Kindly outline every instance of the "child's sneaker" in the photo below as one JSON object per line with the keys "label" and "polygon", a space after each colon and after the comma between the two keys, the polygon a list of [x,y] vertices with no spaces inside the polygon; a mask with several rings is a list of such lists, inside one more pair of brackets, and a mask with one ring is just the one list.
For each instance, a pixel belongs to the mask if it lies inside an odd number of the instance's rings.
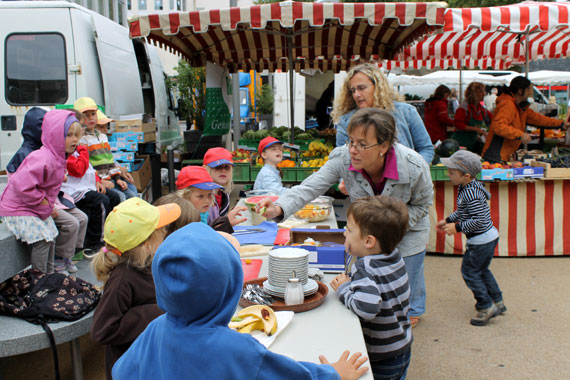
{"label": "child's sneaker", "polygon": [[471,319],[470,323],[475,326],[483,326],[487,324],[489,320],[499,314],[500,312],[496,305],[492,304],[490,308],[478,310],[475,317]]}
{"label": "child's sneaker", "polygon": [[54,262],[54,268],[56,272],[61,272],[66,270],[66,264],[64,261],[64,259],[56,259]]}
{"label": "child's sneaker", "polygon": [[504,314],[507,310],[506,305],[505,307],[504,303],[502,299],[501,301],[495,302],[494,303],[498,310],[498,314]]}
{"label": "child's sneaker", "polygon": [[67,258],[64,259],[66,270],[70,273],[74,273],[78,271],[78,269],[71,259]]}

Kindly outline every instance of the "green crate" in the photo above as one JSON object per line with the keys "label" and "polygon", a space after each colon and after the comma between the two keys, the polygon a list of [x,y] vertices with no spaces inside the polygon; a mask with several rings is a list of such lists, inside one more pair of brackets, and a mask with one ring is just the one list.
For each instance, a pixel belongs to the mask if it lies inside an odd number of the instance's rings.
{"label": "green crate", "polygon": [[256,179],[258,174],[262,167],[263,166],[251,166],[250,169],[250,181],[254,182]]}
{"label": "green crate", "polygon": [[203,159],[190,159],[186,160],[183,160],[182,163],[182,167],[187,166],[202,166],[203,164]]}
{"label": "green crate", "polygon": [[325,140],[323,139],[311,139],[309,140],[298,140],[294,142],[295,145],[299,145],[300,148],[298,149],[303,150],[308,150],[309,146],[309,145],[312,141],[319,140],[324,143],[325,143]]}
{"label": "green crate", "polygon": [[250,164],[248,163],[235,163],[233,169],[233,181],[237,183],[242,182],[249,182],[250,180]]}
{"label": "green crate", "polygon": [[432,165],[431,167],[430,165],[430,169],[432,180],[433,181],[450,181],[448,174],[448,170],[446,166],[436,166]]}
{"label": "green crate", "polygon": [[312,167],[314,168],[308,167],[303,168],[298,166],[297,171],[297,182],[301,182],[312,174],[320,169],[319,167]]}
{"label": "green crate", "polygon": [[239,145],[247,146],[248,147],[252,147],[256,149],[257,149],[259,144],[260,140],[256,139],[239,139],[238,144]]}
{"label": "green crate", "polygon": [[[296,182],[297,180],[297,169],[299,168],[294,167],[292,168],[280,168],[283,175],[282,178],[282,182]],[[258,166],[252,166],[250,169],[250,181],[254,182],[256,180],[257,176],[260,171],[262,167]]]}

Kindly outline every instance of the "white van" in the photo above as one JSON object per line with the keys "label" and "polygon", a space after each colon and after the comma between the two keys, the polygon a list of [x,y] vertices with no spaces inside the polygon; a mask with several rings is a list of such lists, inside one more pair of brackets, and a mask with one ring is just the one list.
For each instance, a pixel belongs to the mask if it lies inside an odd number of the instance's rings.
{"label": "white van", "polygon": [[29,108],[40,105],[52,107],[58,104],[73,104],[77,98],[88,96],[104,107],[108,116],[118,119],[123,115],[150,113],[156,118],[158,144],[167,144],[181,139],[178,120],[174,112],[172,100],[165,83],[165,76],[156,49],[140,40],[129,40],[128,29],[94,12],[73,3],[54,1],[16,1],[11,2],[0,2],[0,35],[1,45],[0,64],[1,80],[4,96],[0,97],[0,170],[3,170],[22,142],[21,131],[24,116]]}

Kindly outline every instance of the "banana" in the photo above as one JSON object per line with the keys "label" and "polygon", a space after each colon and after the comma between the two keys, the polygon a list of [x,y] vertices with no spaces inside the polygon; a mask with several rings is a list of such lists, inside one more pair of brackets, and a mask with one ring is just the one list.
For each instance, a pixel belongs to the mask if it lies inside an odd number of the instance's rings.
{"label": "banana", "polygon": [[263,305],[254,305],[243,309],[237,313],[237,316],[241,318],[251,317],[255,317],[260,319],[263,323],[263,331],[269,336],[273,335],[277,331],[278,325],[276,316],[274,312],[270,307]]}
{"label": "banana", "polygon": [[257,322],[251,323],[237,330],[240,333],[250,333],[255,330],[259,330],[264,331],[264,325],[263,321],[259,320],[255,321]]}

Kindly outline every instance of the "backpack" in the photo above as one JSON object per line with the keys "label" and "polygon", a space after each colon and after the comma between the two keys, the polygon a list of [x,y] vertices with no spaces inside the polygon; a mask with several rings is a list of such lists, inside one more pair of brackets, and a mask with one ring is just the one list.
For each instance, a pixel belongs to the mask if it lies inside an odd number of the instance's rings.
{"label": "backpack", "polygon": [[56,380],[60,380],[56,345],[52,332],[47,322],[70,321],[78,320],[95,308],[100,298],[100,292],[90,283],[78,278],[60,273],[46,274],[36,269],[26,269],[0,284],[0,314],[22,318],[29,322],[41,325],[49,338],[53,353],[55,365]]}

